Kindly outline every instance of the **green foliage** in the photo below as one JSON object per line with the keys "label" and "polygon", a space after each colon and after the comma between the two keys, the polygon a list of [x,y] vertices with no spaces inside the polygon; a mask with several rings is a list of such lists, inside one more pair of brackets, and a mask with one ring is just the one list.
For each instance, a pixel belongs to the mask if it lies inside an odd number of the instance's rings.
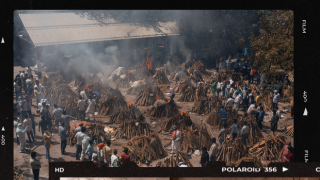
{"label": "green foliage", "polygon": [[255,53],[255,57],[254,66],[259,67],[259,69],[266,72],[267,78],[273,75],[276,69],[283,69],[286,71],[292,71],[294,67],[293,60],[294,43],[293,32],[293,27],[294,23],[293,18],[293,11],[283,10],[277,10],[272,12],[268,11],[261,11],[260,14],[265,14],[260,19],[259,23],[260,25],[260,36],[252,35],[250,38],[252,45],[252,47]]}

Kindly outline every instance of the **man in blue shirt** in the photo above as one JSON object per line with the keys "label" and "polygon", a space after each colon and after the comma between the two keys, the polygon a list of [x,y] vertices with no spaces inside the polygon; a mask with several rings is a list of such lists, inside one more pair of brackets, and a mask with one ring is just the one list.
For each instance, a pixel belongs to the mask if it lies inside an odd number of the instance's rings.
{"label": "man in blue shirt", "polygon": [[196,84],[199,74],[197,71],[198,70],[194,70],[195,75],[194,84]]}
{"label": "man in blue shirt", "polygon": [[262,130],[262,122],[264,118],[265,112],[263,108],[264,107],[259,108],[261,109],[259,114],[258,121],[258,125],[261,130]]}
{"label": "man in blue shirt", "polygon": [[223,107],[224,106],[221,106],[221,110],[217,112],[214,113],[221,113],[221,118],[219,124],[219,131],[221,128],[221,126],[224,121],[225,124],[227,120],[227,116],[226,111]]}
{"label": "man in blue shirt", "polygon": [[248,64],[247,67],[247,73],[246,73],[248,76],[249,78],[251,69],[249,62]]}
{"label": "man in blue shirt", "polygon": [[237,135],[239,127],[237,123],[237,119],[234,119],[234,124],[232,130],[233,139],[235,139]]}
{"label": "man in blue shirt", "polygon": [[279,118],[276,113],[276,110],[273,110],[273,116],[269,122],[271,122],[271,130],[273,133],[277,130],[277,126],[279,119]]}
{"label": "man in blue shirt", "polygon": [[54,104],[54,106],[55,110],[54,108],[53,113],[55,120],[55,124],[57,128],[59,127],[59,123],[63,122],[62,121],[62,118],[61,118],[63,111],[62,109],[57,107],[57,104]]}
{"label": "man in blue shirt", "polygon": [[63,155],[65,153],[66,143],[66,134],[65,127],[64,129],[65,124],[63,121],[59,127],[59,134],[61,141],[61,154]]}

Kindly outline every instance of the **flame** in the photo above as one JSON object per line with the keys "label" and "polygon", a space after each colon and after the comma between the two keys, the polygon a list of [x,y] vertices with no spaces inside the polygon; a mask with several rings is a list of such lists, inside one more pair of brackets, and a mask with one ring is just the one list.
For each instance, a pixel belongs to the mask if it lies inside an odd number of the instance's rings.
{"label": "flame", "polygon": [[186,111],[182,109],[181,108],[180,114],[181,116],[186,115],[188,115]]}
{"label": "flame", "polygon": [[127,100],[129,106],[130,106],[134,105],[134,101],[131,101],[128,97]]}
{"label": "flame", "polygon": [[113,130],[116,130],[114,128],[107,126],[105,126],[105,128]]}
{"label": "flame", "polygon": [[146,65],[149,70],[152,70],[152,67],[151,58],[149,57],[148,50],[147,48],[147,54],[146,61]]}
{"label": "flame", "polygon": [[199,60],[200,68],[200,70],[203,70],[204,66],[201,61],[202,60]]}
{"label": "flame", "polygon": [[156,93],[156,96],[155,96],[157,100],[162,100]]}

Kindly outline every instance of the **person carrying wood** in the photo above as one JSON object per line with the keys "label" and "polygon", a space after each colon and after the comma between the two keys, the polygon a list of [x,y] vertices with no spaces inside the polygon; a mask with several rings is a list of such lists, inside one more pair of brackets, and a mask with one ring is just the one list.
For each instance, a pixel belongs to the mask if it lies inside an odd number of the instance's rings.
{"label": "person carrying wood", "polygon": [[226,123],[227,119],[227,116],[226,111],[223,106],[219,107],[222,108],[218,111],[214,113],[218,113],[216,114],[221,113],[221,118],[219,124],[219,131],[221,128],[222,123]]}
{"label": "person carrying wood", "polygon": [[244,125],[241,130],[240,133],[240,137],[242,137],[242,141],[244,145],[245,144],[246,147],[246,140],[247,140],[250,128],[249,127],[247,124],[247,121],[242,122],[244,123]]}
{"label": "person carrying wood", "polygon": [[172,134],[172,149],[171,154],[178,153],[179,147],[179,142],[181,137],[180,136],[180,132],[175,124],[174,126],[173,124],[172,131],[173,129]]}

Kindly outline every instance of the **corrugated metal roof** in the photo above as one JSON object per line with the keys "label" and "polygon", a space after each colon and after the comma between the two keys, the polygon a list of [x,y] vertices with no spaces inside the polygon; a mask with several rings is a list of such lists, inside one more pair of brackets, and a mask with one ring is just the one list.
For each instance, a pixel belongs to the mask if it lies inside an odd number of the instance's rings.
{"label": "corrugated metal roof", "polygon": [[175,22],[160,23],[161,27],[158,28],[163,32],[159,33],[152,28],[148,28],[128,23],[115,23],[111,18],[109,22],[114,24],[103,25],[96,21],[81,17],[73,12],[42,13],[24,13],[21,11],[18,13],[21,20],[32,41],[35,46],[42,46],[74,43],[99,41],[116,40],[125,39],[140,38],[164,36],[179,35],[177,27]]}

